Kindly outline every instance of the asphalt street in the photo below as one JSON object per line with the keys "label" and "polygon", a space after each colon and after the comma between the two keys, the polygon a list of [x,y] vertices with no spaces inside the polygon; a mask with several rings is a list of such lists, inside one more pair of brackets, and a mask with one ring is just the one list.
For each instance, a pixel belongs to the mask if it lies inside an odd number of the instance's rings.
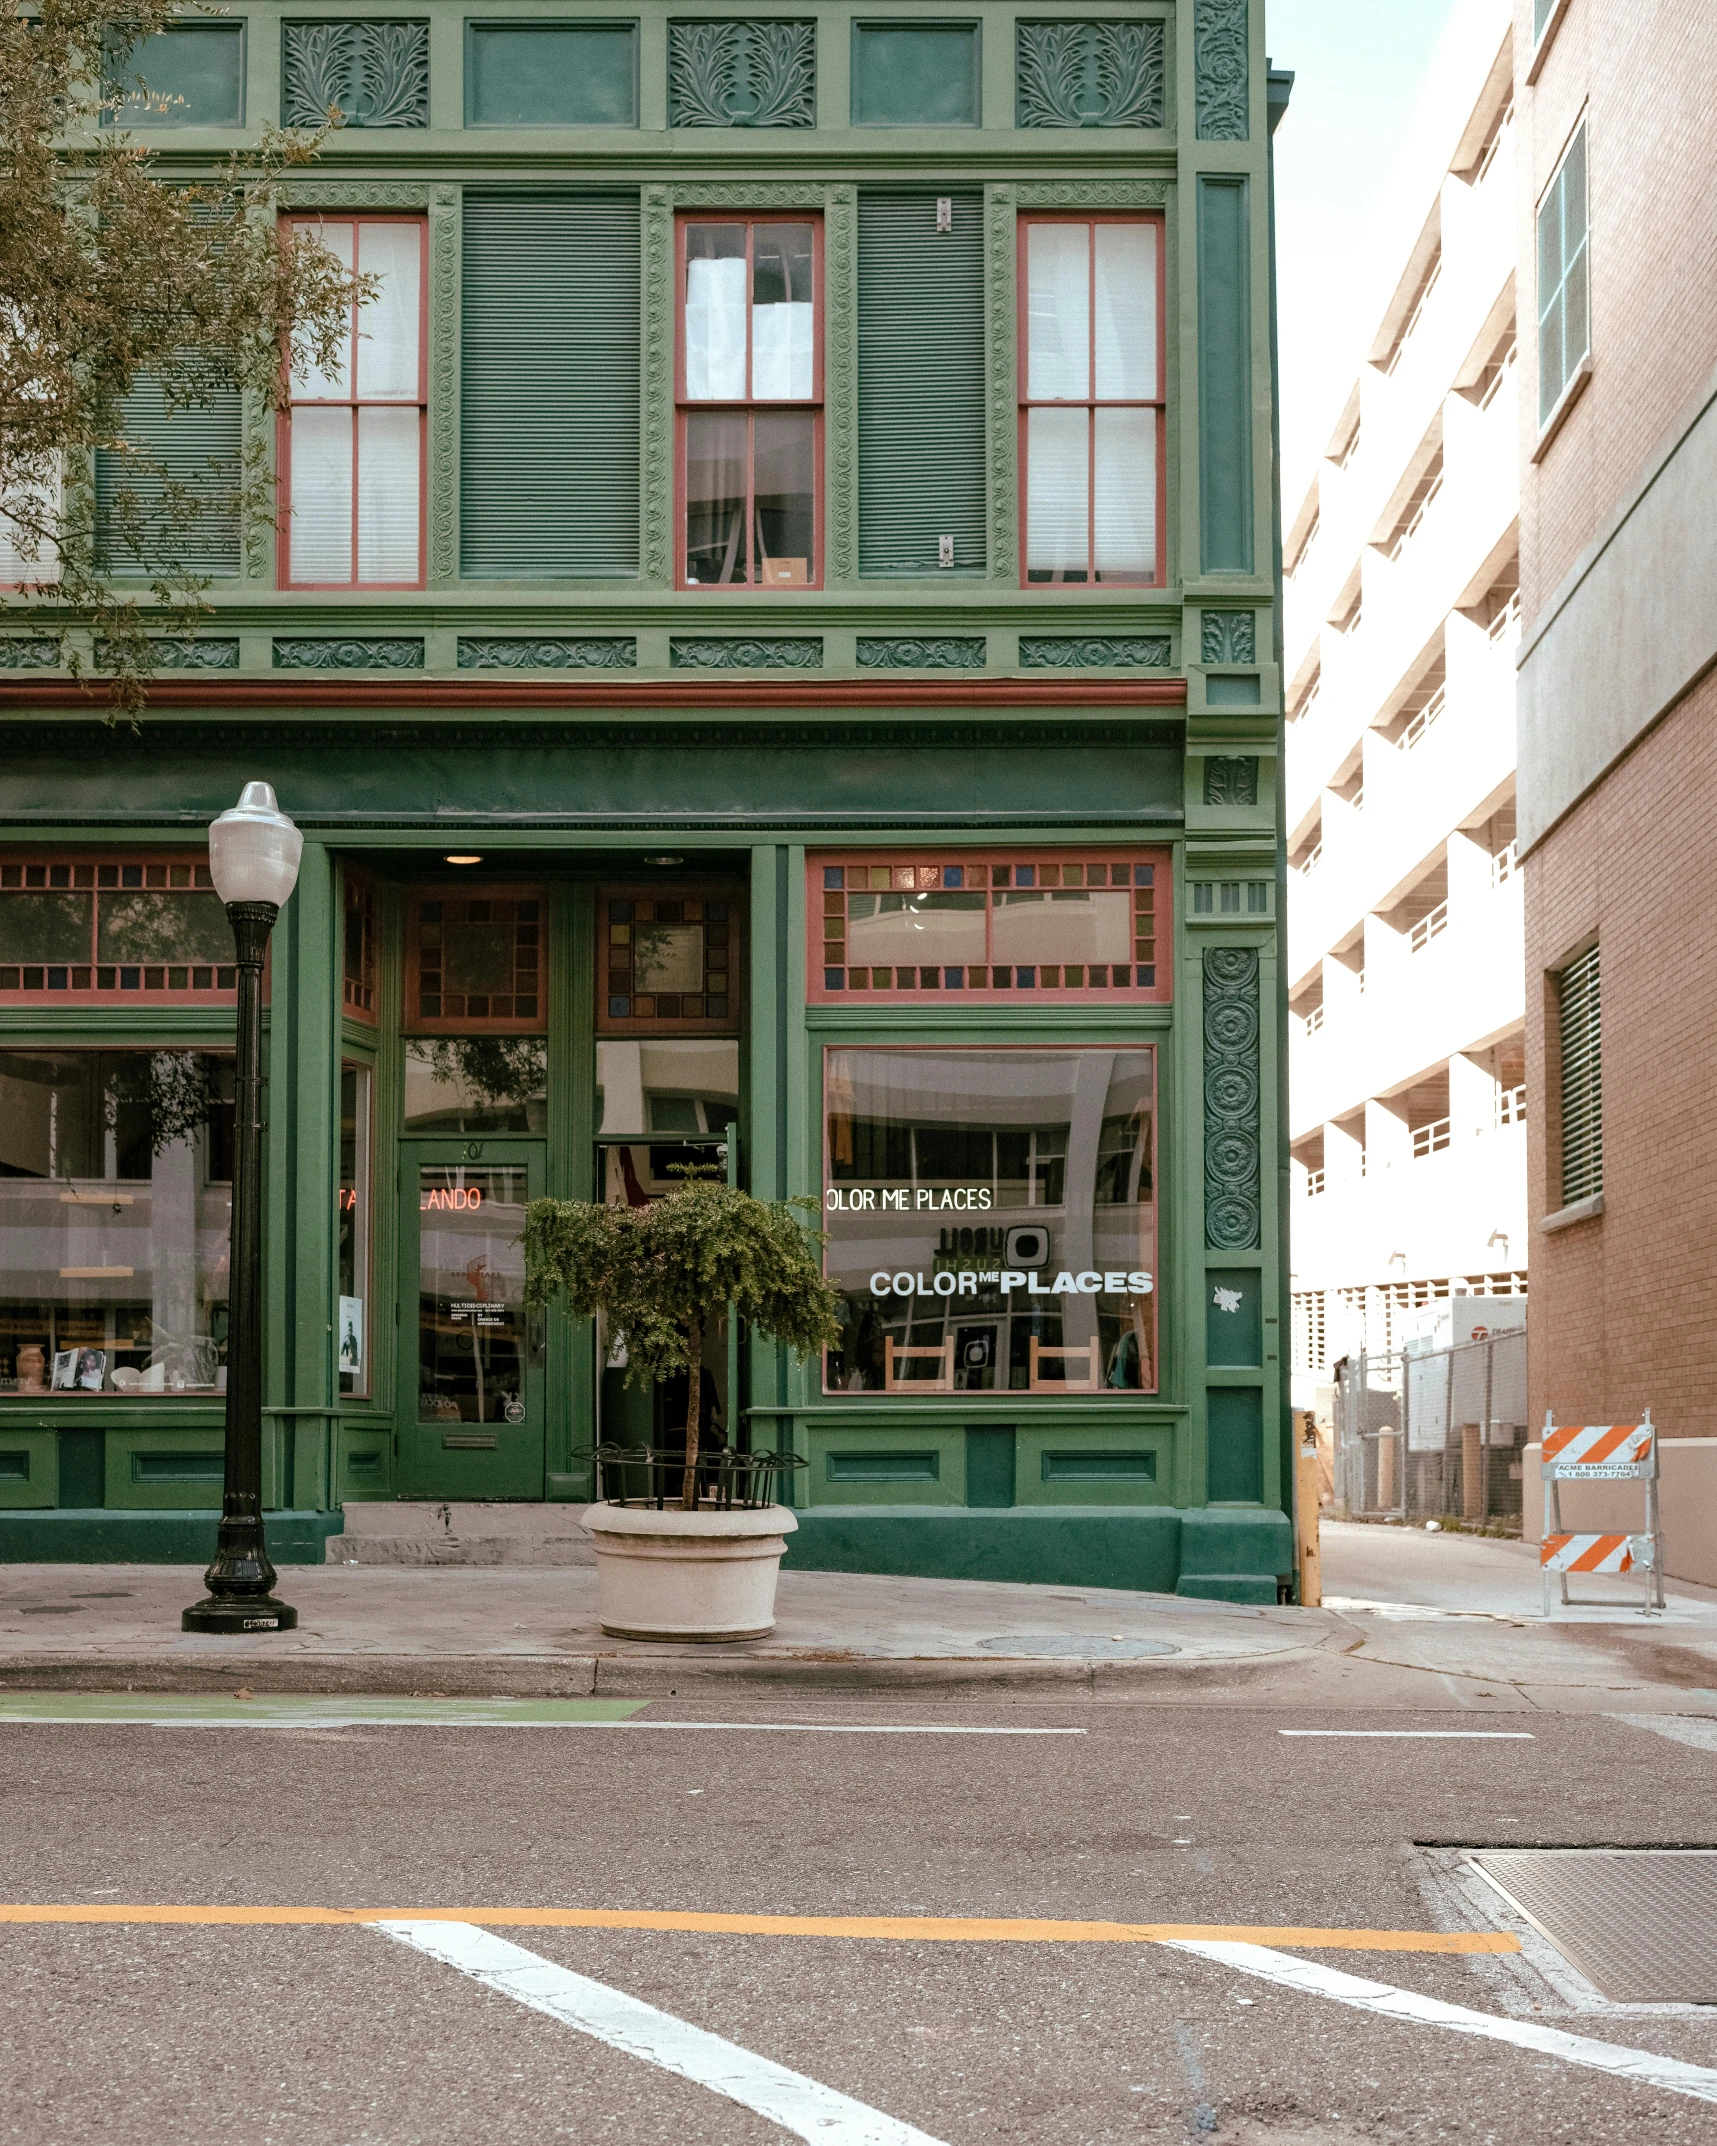
{"label": "asphalt street", "polygon": [[[1549,2027],[1618,2049],[1717,2068],[1717,2011],[1607,2006],[1545,1959],[1541,1940],[1502,1954],[1413,1949],[1524,1929],[1462,1866],[1461,1847],[1701,1840],[1712,1751],[1608,1714],[1333,1713],[1103,1701],[736,1695],[718,1709],[657,1698],[602,1726],[161,1726],[81,1720],[0,1723],[0,1900],[65,1908],[243,1907],[260,1918],[240,1923],[1,1921],[0,2140],[148,2146],[231,2135],[274,2146],[440,2146],[453,2141],[615,2140],[634,2146],[740,2146],[797,2135],[835,2142],[1226,2142],[1711,2140],[1717,2101],[1427,2018],[1389,2017],[1281,1978],[1280,1960],[1458,2006],[1511,2034]],[[481,1924],[498,1909],[853,1919],[838,1933]],[[1212,1958],[1158,1942],[1032,1932],[1043,1920],[1241,1930],[1253,1949]],[[877,1917],[1023,1920],[1013,1934],[872,1934]],[[268,1918],[305,1909],[391,1911],[410,1931]],[[566,2013],[627,2000],[644,2027],[577,2024]],[[529,1954],[521,1979],[481,1978],[484,1945]],[[823,1730],[921,1727],[1083,1734],[828,1734]],[[1403,1933],[1396,1950],[1308,1941],[1342,1932]],[[780,2094],[812,2096],[809,2115],[778,2122]],[[692,1717],[732,1726],[642,1729]]]}

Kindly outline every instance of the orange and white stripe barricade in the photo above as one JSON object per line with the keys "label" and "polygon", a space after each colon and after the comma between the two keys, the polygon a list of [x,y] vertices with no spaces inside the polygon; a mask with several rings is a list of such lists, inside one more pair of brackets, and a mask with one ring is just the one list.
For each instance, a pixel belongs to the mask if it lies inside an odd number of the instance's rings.
{"label": "orange and white stripe barricade", "polygon": [[[1639,1424],[1557,1427],[1547,1411],[1541,1447],[1545,1518],[1540,1549],[1544,1614],[1548,1619],[1553,1609],[1552,1582],[1559,1584],[1561,1605],[1569,1607],[1568,1574],[1640,1575],[1644,1590],[1643,1614],[1661,1611],[1665,1606],[1658,1482],[1657,1433],[1648,1410]],[[1641,1481],[1645,1491],[1645,1527],[1642,1533],[1570,1533],[1562,1527],[1558,1487],[1564,1481]]]}

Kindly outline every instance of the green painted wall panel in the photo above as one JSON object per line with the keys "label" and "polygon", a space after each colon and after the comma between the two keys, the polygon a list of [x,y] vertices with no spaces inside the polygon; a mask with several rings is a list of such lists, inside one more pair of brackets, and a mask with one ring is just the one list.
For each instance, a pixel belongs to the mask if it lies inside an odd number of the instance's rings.
{"label": "green painted wall panel", "polygon": [[1208,1498],[1215,1503],[1262,1500],[1264,1492],[1264,1465],[1262,1423],[1262,1393],[1258,1387],[1207,1388]]}
{"label": "green painted wall panel", "polygon": [[0,1510],[51,1507],[57,1502],[57,1470],[56,1435],[53,1431],[12,1429],[0,1418]]}
{"label": "green painted wall panel", "polygon": [[1259,1366],[1262,1362],[1263,1275],[1255,1269],[1210,1269],[1205,1278],[1206,1362],[1214,1366]]}
{"label": "green painted wall panel", "polygon": [[520,22],[466,24],[466,124],[473,127],[582,126],[637,126],[638,30],[631,22]]}
{"label": "green painted wall panel", "polygon": [[1014,1425],[968,1425],[965,1432],[966,1454],[966,1501],[969,1506],[983,1508],[1011,1508],[1016,1503],[1016,1437]]}
{"label": "green painted wall panel", "polygon": [[975,190],[952,195],[952,230],[937,233],[935,193],[875,191],[860,195],[858,301],[859,556],[861,575],[939,574],[939,538],[953,537],[955,572],[982,573],[986,563],[986,481],[983,196]]}
{"label": "green painted wall panel", "polygon": [[468,577],[626,577],[639,568],[640,263],[638,194],[564,192],[467,193],[464,204],[461,423],[461,572]]}
{"label": "green painted wall panel", "polygon": [[1252,572],[1254,565],[1253,518],[1253,433],[1250,282],[1251,262],[1250,185],[1245,175],[1205,175],[1197,180],[1198,319],[1198,389],[1201,559],[1204,572]]}
{"label": "green painted wall panel", "polygon": [[851,112],[853,126],[974,127],[980,123],[980,28],[976,21],[933,21],[916,23],[897,19],[853,22]]}

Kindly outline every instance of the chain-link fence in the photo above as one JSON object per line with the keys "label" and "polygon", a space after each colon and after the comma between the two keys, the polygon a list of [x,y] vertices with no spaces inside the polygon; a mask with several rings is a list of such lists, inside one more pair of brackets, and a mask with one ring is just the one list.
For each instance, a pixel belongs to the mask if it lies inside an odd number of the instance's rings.
{"label": "chain-link fence", "polygon": [[1337,1515],[1459,1520],[1471,1526],[1518,1524],[1522,1513],[1522,1449],[1528,1440],[1525,1329],[1518,1328],[1442,1349],[1406,1347],[1386,1354],[1359,1353],[1336,1365],[1334,1493]]}

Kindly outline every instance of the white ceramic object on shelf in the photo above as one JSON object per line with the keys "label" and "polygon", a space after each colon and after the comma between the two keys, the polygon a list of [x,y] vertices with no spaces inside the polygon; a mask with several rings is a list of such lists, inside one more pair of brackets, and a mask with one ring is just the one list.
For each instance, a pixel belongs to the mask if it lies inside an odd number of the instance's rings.
{"label": "white ceramic object on shelf", "polygon": [[773,1628],[776,1582],[786,1536],[798,1527],[793,1511],[778,1504],[752,1510],[704,1508],[689,1512],[675,1506],[593,1504],[582,1514],[582,1524],[592,1535],[597,1559],[599,1615],[602,1630],[611,1636],[667,1642],[735,1641],[765,1637]]}

